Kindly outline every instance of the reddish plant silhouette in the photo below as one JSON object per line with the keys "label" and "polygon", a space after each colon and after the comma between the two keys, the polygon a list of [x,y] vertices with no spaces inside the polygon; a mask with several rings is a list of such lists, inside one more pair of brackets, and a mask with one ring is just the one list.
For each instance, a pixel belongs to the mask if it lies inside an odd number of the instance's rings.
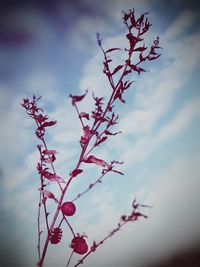
{"label": "reddish plant silhouette", "polygon": [[[111,68],[111,63],[113,60],[111,56],[113,52],[120,53],[121,48],[114,47],[104,51],[101,38],[97,33],[97,42],[103,54],[103,72],[107,78],[111,89],[107,100],[103,97],[98,97],[93,94],[94,108],[90,115],[84,111],[80,112],[78,106],[79,102],[83,100],[88,92],[82,95],[70,95],[72,104],[77,112],[77,115],[82,127],[82,133],[80,139],[80,153],[74,169],[70,173],[69,177],[65,179],[59,176],[54,166],[57,151],[48,148],[45,136],[47,129],[55,125],[57,121],[52,121],[44,113],[43,109],[38,106],[39,99],[35,96],[31,99],[23,99],[22,105],[25,109],[27,114],[36,122],[36,129],[35,133],[41,144],[37,146],[40,157],[37,168],[40,179],[38,214],[37,220],[38,226],[38,242],[37,246],[38,252],[38,266],[43,266],[49,244],[57,244],[61,242],[63,231],[63,224],[66,223],[72,236],[70,245],[71,253],[66,266],[70,265],[73,253],[83,255],[73,267],[82,264],[86,258],[108,239],[121,229],[126,223],[135,221],[141,217],[146,218],[148,217],[139,211],[139,207],[147,207],[137,203],[135,198],[132,204],[132,208],[129,215],[122,215],[115,228],[100,241],[94,241],[91,247],[88,246],[85,234],[76,233],[69,221],[69,217],[76,215],[76,200],[80,198],[94,188],[109,172],[113,172],[123,176],[123,173],[118,170],[116,166],[123,163],[116,160],[108,162],[93,155],[93,151],[109,139],[121,133],[120,131],[113,132],[112,127],[118,123],[118,115],[114,112],[116,102],[119,101],[125,104],[124,94],[131,86],[133,81],[129,80],[133,73],[140,74],[146,70],[141,66],[143,62],[156,60],[160,55],[156,52],[159,47],[159,38],[157,37],[149,48],[145,46],[144,38],[151,25],[146,17],[147,13],[142,14],[139,18],[136,19],[134,9],[127,12],[123,12],[123,21],[127,30],[125,37],[128,41],[128,47],[125,46],[126,58],[120,65]],[[84,169],[80,168],[85,164],[94,164],[101,169],[101,176],[95,181],[87,186],[85,190],[79,193],[71,200],[64,201],[65,195],[74,178],[82,173]],[[56,181],[60,191],[60,197],[57,199],[53,193],[47,190],[48,184]],[[49,219],[49,212],[47,208],[48,204],[47,199],[55,201],[57,205],[52,219]],[[46,235],[45,229],[41,229],[41,216],[43,210],[46,227]],[[133,63],[133,54],[135,62]]]}

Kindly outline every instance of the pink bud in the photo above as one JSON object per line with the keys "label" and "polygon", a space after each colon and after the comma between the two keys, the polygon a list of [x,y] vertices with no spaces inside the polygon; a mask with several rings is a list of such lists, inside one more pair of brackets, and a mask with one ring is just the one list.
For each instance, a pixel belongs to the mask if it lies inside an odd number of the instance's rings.
{"label": "pink bud", "polygon": [[79,254],[83,254],[87,253],[88,249],[88,246],[84,238],[80,236],[76,236],[78,237],[74,237],[71,242],[71,247],[73,248],[74,252],[78,253]]}
{"label": "pink bud", "polygon": [[69,216],[75,215],[74,214],[76,210],[76,207],[73,202],[64,202],[62,205],[61,209],[64,215]]}

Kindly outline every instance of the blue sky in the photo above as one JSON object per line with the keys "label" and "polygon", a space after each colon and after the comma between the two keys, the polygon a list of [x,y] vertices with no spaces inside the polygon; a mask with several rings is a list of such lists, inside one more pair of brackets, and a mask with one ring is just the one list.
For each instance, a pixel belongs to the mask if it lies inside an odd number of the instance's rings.
{"label": "blue sky", "polygon": [[[200,15],[199,5],[194,1],[185,1],[173,0],[167,1],[145,0],[139,1],[119,0],[97,1],[82,0],[84,1],[44,1],[27,1],[1,7],[0,48],[0,103],[1,125],[0,138],[1,142],[0,185],[1,259],[4,267],[34,266],[37,260],[36,241],[37,234],[36,219],[39,181],[35,167],[38,160],[36,146],[38,142],[34,136],[34,124],[26,115],[20,106],[21,100],[34,94],[42,96],[41,104],[52,119],[58,120],[57,126],[48,130],[48,141],[49,147],[58,151],[56,166],[59,174],[66,178],[68,173],[72,170],[80,150],[78,142],[81,134],[81,128],[68,98],[69,94],[81,94],[88,88],[90,92],[80,106],[84,112],[92,108],[91,94],[93,90],[98,96],[107,95],[109,89],[102,73],[102,55],[96,43],[96,32],[100,32],[105,48],[120,46],[124,48],[124,30],[121,11],[130,9],[134,6],[137,13],[149,11],[149,18],[153,25],[148,36],[149,42],[160,35],[163,56],[145,67],[150,70],[139,77],[132,77],[136,82],[131,90],[126,93],[126,105],[121,106],[117,105],[117,112],[121,115],[116,130],[122,130],[122,134],[114,137],[94,154],[105,160],[115,159],[125,162],[121,169],[125,174],[124,176],[111,175],[105,179],[104,183],[89,193],[76,203],[79,208],[76,218],[71,219],[78,232],[86,232],[91,243],[96,239],[100,239],[115,226],[121,214],[128,213],[132,199],[136,194],[139,201],[155,207],[147,211],[149,219],[128,225],[117,235],[111,239],[86,261],[85,266],[133,267],[154,266],[157,262],[167,261],[178,253],[184,254],[199,243],[200,216],[198,212],[199,207],[200,171],[199,137],[200,133],[200,92],[199,87],[200,55],[199,51],[200,35],[199,21]],[[66,243],[49,249],[46,266],[51,267],[56,265],[65,266],[70,239],[66,230]],[[73,197],[96,178],[97,168],[88,168],[88,176],[83,181],[77,180],[71,187],[68,197]],[[54,185],[49,188],[58,194]],[[116,54],[117,63],[121,58]]]}

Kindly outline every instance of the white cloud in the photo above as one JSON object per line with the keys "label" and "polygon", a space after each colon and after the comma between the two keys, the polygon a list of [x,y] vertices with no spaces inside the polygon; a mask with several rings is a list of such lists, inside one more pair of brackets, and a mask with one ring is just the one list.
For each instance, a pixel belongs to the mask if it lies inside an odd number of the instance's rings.
{"label": "white cloud", "polygon": [[21,164],[19,168],[14,169],[6,170],[6,179],[3,180],[4,184],[4,188],[8,194],[8,192],[15,192],[16,189],[21,187],[26,183],[28,182],[28,179],[31,179],[31,174],[35,173],[33,172],[37,173],[36,167],[38,160],[39,156],[38,155],[38,151],[35,151],[25,157],[24,163]]}
{"label": "white cloud", "polygon": [[185,128],[187,128],[195,117],[199,118],[200,114],[200,100],[196,99],[185,104],[185,106],[183,106],[181,110],[179,110],[172,120],[164,125],[162,129],[159,132],[157,136],[157,140],[160,141],[164,141],[172,138],[176,136],[182,132]]}
{"label": "white cloud", "polygon": [[2,162],[6,168],[9,164],[11,168],[12,165],[17,158],[16,157],[22,154],[28,140],[30,143],[30,140],[23,128],[31,125],[25,120],[22,108],[20,104],[23,96],[12,96],[9,90],[4,94],[5,99],[9,99],[8,104],[4,103],[6,111],[4,110],[2,114],[1,125],[0,137],[1,143],[1,149],[0,153]]}
{"label": "white cloud", "polygon": [[[173,118],[161,127],[159,131],[154,132],[150,135],[138,138],[136,142],[122,153],[122,159],[128,164],[143,160],[147,158],[157,147],[165,142],[170,140],[176,137],[189,127],[192,120],[200,116],[200,100],[192,100],[184,105],[174,116]],[[118,147],[121,147],[119,142]]]}
{"label": "white cloud", "polygon": [[55,111],[50,114],[50,117],[58,121],[57,122],[56,126],[52,129],[52,141],[56,142],[59,146],[59,144],[65,145],[63,144],[68,144],[70,143],[75,144],[79,141],[80,135],[82,128],[81,126],[76,112],[71,105],[72,104],[68,101],[61,101],[59,107],[56,107]]}
{"label": "white cloud", "polygon": [[199,16],[198,12],[197,12],[190,10],[184,10],[180,15],[172,24],[167,30],[166,34],[166,38],[173,41],[174,37],[176,40],[177,36],[178,36],[185,33],[185,32],[191,28],[196,21]]}
{"label": "white cloud", "polygon": [[61,95],[61,92],[59,92],[59,83],[58,79],[55,74],[51,71],[45,68],[41,68],[36,70],[32,70],[29,74],[27,74],[25,79],[24,80],[24,87],[27,88],[27,91],[37,96],[41,96],[46,100],[44,101],[49,101],[54,102],[57,98],[57,101],[60,93]]}
{"label": "white cloud", "polygon": [[0,104],[1,114],[3,113],[5,109],[7,109],[9,105],[9,101],[11,96],[11,93],[8,93],[9,88],[6,86],[0,85]]}

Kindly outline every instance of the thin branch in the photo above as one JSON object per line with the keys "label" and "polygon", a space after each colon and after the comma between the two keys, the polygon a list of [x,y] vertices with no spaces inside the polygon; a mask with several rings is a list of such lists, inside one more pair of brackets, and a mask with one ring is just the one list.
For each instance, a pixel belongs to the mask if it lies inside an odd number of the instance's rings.
{"label": "thin branch", "polygon": [[78,115],[78,117],[82,125],[83,128],[84,126],[84,124],[82,119],[80,115],[80,113],[76,104],[75,102],[74,105],[74,106]]}
{"label": "thin branch", "polygon": [[72,227],[64,215],[63,217],[71,231],[74,237],[75,237],[75,234]]}
{"label": "thin branch", "polygon": [[99,177],[95,182],[90,184],[87,189],[86,189],[77,195],[71,202],[74,202],[85,194],[93,188],[94,188],[95,185],[99,183],[101,183],[101,179],[108,173],[108,171],[106,172]]}
{"label": "thin branch", "polygon": [[68,267],[72,258],[74,251],[73,249],[68,260],[66,267]]}

